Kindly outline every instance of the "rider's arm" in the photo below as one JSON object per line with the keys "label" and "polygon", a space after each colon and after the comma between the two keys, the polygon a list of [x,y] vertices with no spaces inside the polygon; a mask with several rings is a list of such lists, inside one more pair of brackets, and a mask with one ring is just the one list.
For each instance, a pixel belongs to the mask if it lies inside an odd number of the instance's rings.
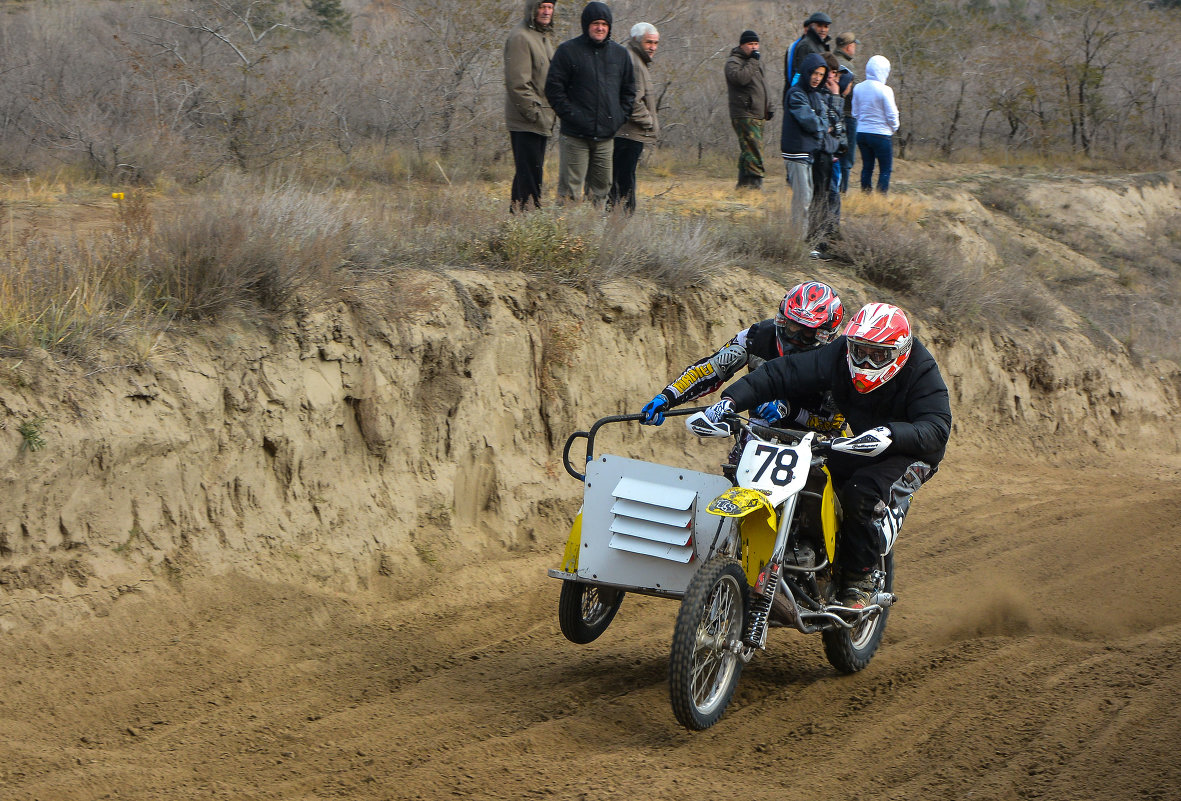
{"label": "rider's arm", "polygon": [[670,408],[711,393],[732,377],[743,366],[748,363],[749,357],[747,346],[747,329],[732,337],[721,349],[710,356],[700,359],[689,366],[671,383],[661,393],[669,402]]}
{"label": "rider's arm", "polygon": [[948,390],[935,363],[931,360],[930,368],[917,378],[907,398],[907,420],[888,422],[894,442],[892,451],[913,454],[924,454],[941,453],[946,447],[950,436],[952,419]]}
{"label": "rider's arm", "polygon": [[842,337],[832,343],[813,350],[772,359],[728,386],[722,393],[722,397],[731,398],[737,412],[750,410],[762,403],[774,400],[786,400],[795,405],[827,390],[831,385],[831,361],[839,355],[834,346],[843,353],[844,341]]}

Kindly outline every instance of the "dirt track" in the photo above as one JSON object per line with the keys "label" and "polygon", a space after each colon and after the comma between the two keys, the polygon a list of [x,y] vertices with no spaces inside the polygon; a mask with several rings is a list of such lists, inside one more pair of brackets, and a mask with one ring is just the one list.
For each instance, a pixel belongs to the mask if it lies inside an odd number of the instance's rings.
{"label": "dirt track", "polygon": [[746,667],[734,703],[716,728],[693,734],[677,727],[667,701],[666,658],[676,602],[629,596],[609,632],[588,647],[564,641],[555,621],[559,584],[543,575],[559,554],[564,531],[553,531],[534,552],[489,566],[434,574],[430,589],[411,601],[394,601],[389,585],[364,596],[332,596],[239,578],[187,583],[180,593],[127,594],[108,616],[78,629],[8,636],[0,644],[0,792],[4,799],[246,799],[623,798],[938,799],[1176,799],[1181,782],[1181,619],[1174,586],[1181,571],[1181,457],[1082,459],[1001,466],[974,452],[955,451],[937,478],[920,494],[899,547],[899,595],[884,648],[866,671],[841,678],[825,662],[819,640],[776,629],[769,650]]}

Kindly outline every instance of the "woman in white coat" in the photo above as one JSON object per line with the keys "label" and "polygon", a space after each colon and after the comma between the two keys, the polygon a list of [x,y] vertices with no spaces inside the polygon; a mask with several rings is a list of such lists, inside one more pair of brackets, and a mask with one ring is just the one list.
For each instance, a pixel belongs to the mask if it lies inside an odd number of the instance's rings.
{"label": "woman in white coat", "polygon": [[892,167],[892,135],[899,129],[899,114],[893,91],[886,83],[891,68],[890,63],[883,55],[873,55],[866,64],[866,80],[856,85],[853,92],[852,113],[857,125],[857,144],[862,160],[860,183],[863,191],[870,192],[875,162],[878,166],[877,190],[884,193],[888,191]]}

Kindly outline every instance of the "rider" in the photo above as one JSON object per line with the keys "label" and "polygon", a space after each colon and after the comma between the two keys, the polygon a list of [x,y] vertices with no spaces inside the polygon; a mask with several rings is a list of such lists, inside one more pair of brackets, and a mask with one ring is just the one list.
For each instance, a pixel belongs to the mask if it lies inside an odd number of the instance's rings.
{"label": "rider", "polygon": [[949,439],[952,419],[948,390],[933,356],[913,335],[904,311],[885,303],[868,303],[853,317],[842,336],[820,348],[772,360],[724,389],[721,400],[705,412],[716,423],[727,413],[749,410],[771,398],[784,398],[794,403],[828,391],[855,435],[877,428],[893,442],[881,455],[869,456],[832,452],[827,464],[836,486],[844,515],[839,532],[842,589],[840,601],[851,608],[867,607],[876,584],[872,572],[884,544],[886,532],[896,534],[909,507],[911,494],[936,471]]}
{"label": "rider", "polygon": [[[719,388],[743,367],[753,370],[767,361],[784,355],[812,350],[834,339],[844,313],[841,301],[830,285],[816,281],[809,281],[791,288],[784,297],[774,318],[761,321],[737,333],[718,351],[693,363],[641,409],[642,424],[661,425],[668,409],[708,394]],[[818,392],[812,396],[799,398],[793,410],[783,401],[769,401],[756,409],[756,415],[765,419],[806,426],[821,431],[841,431],[845,420],[835,410],[827,393]]]}

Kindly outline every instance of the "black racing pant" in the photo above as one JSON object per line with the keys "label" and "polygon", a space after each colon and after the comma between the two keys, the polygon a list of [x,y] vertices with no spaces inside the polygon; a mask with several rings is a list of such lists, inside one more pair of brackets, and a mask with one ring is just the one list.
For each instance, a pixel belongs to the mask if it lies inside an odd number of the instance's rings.
{"label": "black racing pant", "polygon": [[636,171],[644,146],[643,142],[617,137],[614,141],[613,166],[613,182],[608,198],[608,208],[613,208],[622,200],[625,208],[629,213],[634,212],[636,205]]}
{"label": "black racing pant", "polygon": [[842,508],[843,517],[838,534],[838,561],[843,571],[862,572],[876,567],[885,545],[885,530],[893,527],[895,533],[909,507],[910,496],[932,472],[930,466],[908,455],[868,457],[834,452],[830,455],[828,463]]}
{"label": "black racing pant", "polygon": [[510,131],[510,140],[516,169],[511,189],[511,202],[510,209],[514,211],[540,207],[544,160],[548,137],[540,134],[529,132]]}

